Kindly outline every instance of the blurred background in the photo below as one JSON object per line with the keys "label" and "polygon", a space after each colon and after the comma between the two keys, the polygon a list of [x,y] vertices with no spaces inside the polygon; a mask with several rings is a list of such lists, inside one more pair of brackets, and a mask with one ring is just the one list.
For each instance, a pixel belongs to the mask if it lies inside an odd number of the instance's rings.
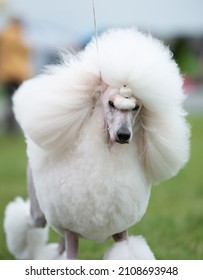
{"label": "blurred background", "polygon": [[[141,234],[145,236],[157,258],[162,259],[203,259],[203,128],[203,0],[95,0],[98,33],[110,27],[120,27],[135,26],[139,29],[152,34],[170,47],[184,77],[184,87],[186,96],[185,107],[188,113],[188,120],[192,127],[191,148],[191,158],[186,167],[180,172],[178,176],[152,189],[152,196],[148,210],[145,216],[139,224],[131,229],[131,234]],[[76,52],[83,48],[89,41],[94,33],[94,24],[91,0],[4,0],[0,0],[0,259],[13,259],[6,247],[3,226],[4,209],[7,203],[18,195],[26,197],[26,149],[23,138],[14,120],[11,108],[11,98],[14,92],[23,81],[41,72],[44,66],[58,62],[58,51],[66,49],[72,52]],[[104,250],[110,244],[96,245],[88,241],[82,241],[80,257],[86,259],[101,258]],[[51,231],[51,240],[57,240],[57,236]]]}

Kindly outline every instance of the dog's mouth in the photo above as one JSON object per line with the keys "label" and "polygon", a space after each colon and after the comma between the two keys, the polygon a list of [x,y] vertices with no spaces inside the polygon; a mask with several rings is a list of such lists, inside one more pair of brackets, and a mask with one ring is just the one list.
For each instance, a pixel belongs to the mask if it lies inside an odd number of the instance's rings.
{"label": "dog's mouth", "polygon": [[113,148],[114,144],[118,143],[119,144],[129,144],[130,142],[131,135],[130,131],[124,128],[118,130],[114,138],[112,139],[109,132],[108,127],[107,130],[107,141],[110,152],[112,148]]}
{"label": "dog's mouth", "polygon": [[116,140],[117,143],[122,144],[129,144],[129,140]]}

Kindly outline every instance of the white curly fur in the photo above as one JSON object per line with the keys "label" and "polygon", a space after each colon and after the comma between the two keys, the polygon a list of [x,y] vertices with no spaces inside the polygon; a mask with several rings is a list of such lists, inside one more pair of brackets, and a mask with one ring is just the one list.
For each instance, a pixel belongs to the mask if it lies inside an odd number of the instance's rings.
{"label": "white curly fur", "polygon": [[60,255],[58,252],[58,244],[55,243],[47,244],[48,238],[48,227],[42,228],[35,228],[31,226],[30,207],[29,201],[24,201],[22,198],[18,197],[16,199],[8,204],[5,211],[4,228],[6,235],[6,241],[8,248],[11,253],[16,259],[29,260],[34,259],[32,260],[65,259],[65,254]]}
{"label": "white curly fur", "polygon": [[[33,173],[37,196],[39,200],[40,206],[45,215],[49,225],[62,234],[67,229],[74,231],[87,238],[99,241],[103,241],[111,235],[126,229],[139,221],[145,212],[150,194],[151,185],[174,176],[187,161],[189,156],[189,129],[185,119],[185,113],[182,107],[184,96],[182,89],[182,79],[176,64],[172,59],[170,51],[159,41],[134,29],[111,29],[98,38],[99,50],[99,60],[95,40],[88,45],[85,50],[74,56],[65,56],[62,64],[51,68],[37,77],[24,83],[14,96],[14,111],[17,119],[26,137],[28,147],[27,152]],[[110,152],[105,139],[104,116],[100,102],[102,95],[97,93],[100,85],[99,68],[101,72],[103,85],[118,89],[125,85],[132,90],[132,95],[143,105],[135,122],[133,139],[129,145],[121,145],[116,143]]]}
{"label": "white curly fur", "polygon": [[155,259],[154,255],[145,240],[142,236],[131,236],[126,240],[120,241],[115,243],[105,252],[104,257],[105,260],[153,260]]}

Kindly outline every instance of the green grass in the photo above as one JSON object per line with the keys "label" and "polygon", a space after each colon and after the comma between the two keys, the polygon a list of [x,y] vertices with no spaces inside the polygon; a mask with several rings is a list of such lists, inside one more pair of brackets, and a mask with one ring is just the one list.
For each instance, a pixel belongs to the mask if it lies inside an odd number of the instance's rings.
{"label": "green grass", "polygon": [[[141,222],[130,229],[130,234],[138,235],[142,235],[146,238],[157,259],[203,259],[203,150],[202,146],[203,140],[203,118],[199,116],[190,118],[190,122],[192,126],[191,153],[191,157],[189,162],[185,168],[174,178],[170,180],[152,188],[152,193],[149,205],[146,213]],[[0,224],[2,225],[3,221],[4,209],[7,203],[16,196],[21,196],[26,197],[26,180],[25,176],[26,164],[25,145],[22,136],[18,134],[11,134],[7,135],[0,135]],[[80,245],[79,258],[84,259],[101,259],[104,252],[112,242],[111,239],[103,244],[97,244],[91,241],[80,239]],[[0,232],[0,259],[13,259],[6,247],[5,240],[5,236],[1,225]],[[50,240],[59,241],[58,237],[52,230]]]}

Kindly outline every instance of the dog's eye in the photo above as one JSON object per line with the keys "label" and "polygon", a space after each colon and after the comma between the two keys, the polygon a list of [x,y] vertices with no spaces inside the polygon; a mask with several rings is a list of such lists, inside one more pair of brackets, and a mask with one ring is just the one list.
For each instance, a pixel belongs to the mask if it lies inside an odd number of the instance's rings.
{"label": "dog's eye", "polygon": [[140,106],[138,105],[136,105],[133,109],[133,111],[138,111],[138,110]]}
{"label": "dog's eye", "polygon": [[110,107],[115,108],[113,101],[109,100],[111,101],[108,102]]}

